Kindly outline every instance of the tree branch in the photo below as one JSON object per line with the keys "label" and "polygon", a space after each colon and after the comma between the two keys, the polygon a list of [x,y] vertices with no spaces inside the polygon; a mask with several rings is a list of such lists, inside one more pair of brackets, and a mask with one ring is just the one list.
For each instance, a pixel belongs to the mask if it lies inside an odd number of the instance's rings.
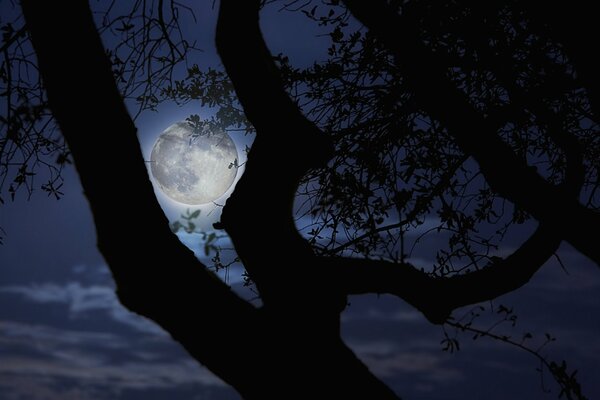
{"label": "tree branch", "polygon": [[[314,256],[309,244],[298,233],[293,220],[293,203],[300,178],[311,168],[323,166],[332,154],[332,142],[313,123],[306,119],[285,91],[276,66],[266,46],[259,28],[259,0],[242,1],[222,0],[217,28],[217,48],[247,118],[255,127],[257,136],[249,154],[244,175],[237,184],[235,191],[224,206],[221,226],[227,230],[245,267],[256,284],[267,309],[279,308],[281,314],[290,316],[304,312],[312,318],[323,314],[323,324],[338,320],[339,314],[345,305],[344,297],[336,293],[330,282],[315,277],[315,270],[311,261]],[[290,266],[292,260],[295,265],[302,265],[302,272]],[[269,252],[267,259],[258,248]],[[312,293],[307,299],[306,291]]]}
{"label": "tree branch", "polygon": [[467,99],[446,76],[446,64],[430,51],[421,43],[415,21],[405,15],[400,16],[392,7],[381,1],[367,3],[359,0],[343,0],[353,15],[367,27],[394,53],[410,84],[418,103],[436,119],[443,123],[462,149],[477,161],[483,174],[493,190],[526,210],[545,225],[552,226],[563,235],[566,240],[600,266],[600,244],[596,235],[588,235],[600,228],[600,215],[580,204],[576,196],[545,181],[537,172],[516,156],[507,144],[501,140],[490,123],[472,107]]}
{"label": "tree branch", "polygon": [[327,253],[333,255],[366,239],[373,236],[378,233],[400,228],[405,226],[413,221],[421,214],[428,210],[434,198],[443,192],[449,182],[454,176],[459,168],[466,162],[469,157],[467,156],[462,156],[452,167],[447,169],[442,175],[437,183],[431,190],[427,197],[420,202],[416,204],[414,208],[408,212],[406,216],[399,222],[379,227],[371,230],[335,247],[332,249],[327,251]]}
{"label": "tree branch", "polygon": [[[375,377],[339,338],[339,315],[346,305],[346,299],[331,275],[323,274],[309,245],[298,233],[293,220],[293,203],[300,178],[311,168],[320,167],[329,159],[333,149],[329,138],[303,116],[298,107],[285,92],[276,67],[262,37],[259,26],[259,0],[221,0],[217,30],[217,48],[247,118],[255,127],[257,136],[249,153],[245,171],[223,209],[221,226],[228,232],[242,261],[259,289],[264,305],[265,316],[272,319],[274,332],[284,331],[286,335],[275,334],[271,342],[279,349],[294,347],[293,352],[299,360],[308,355],[313,362],[311,375],[317,374],[317,382],[311,383],[326,395],[331,387],[335,387],[334,397],[351,398],[360,390],[380,399],[399,399],[394,393]],[[310,397],[314,392],[307,391],[304,384],[294,389],[296,398]],[[273,378],[276,382],[286,372],[278,368],[279,362],[275,367]],[[337,372],[331,375],[331,367]],[[293,343],[289,343],[290,338],[296,339]]]}
{"label": "tree branch", "polygon": [[26,32],[26,28],[27,27],[23,26],[22,27],[15,31],[13,33],[3,44],[0,48],[0,53],[3,53],[10,48],[11,45],[20,38],[24,36]]}
{"label": "tree branch", "polygon": [[[200,264],[194,256],[170,231],[168,223],[155,198],[136,136],[136,130],[115,84],[109,61],[106,56],[86,1],[56,3],[22,0],[22,7],[48,95],[50,107],[68,143],[95,221],[99,247],[114,275],[120,300],[128,308],[157,322],[187,349],[190,354],[239,390],[251,385],[245,372],[255,362],[248,355],[248,349],[238,338],[239,332],[256,325],[256,310],[240,298]],[[133,233],[144,238],[133,239],[129,226],[135,227]]]}
{"label": "tree branch", "polygon": [[324,267],[336,273],[340,282],[348,294],[385,293],[397,296],[421,311],[430,322],[437,324],[443,324],[456,308],[492,299],[515,290],[525,285],[538,270],[555,252],[561,242],[556,234],[541,225],[532,236],[517,250],[506,258],[492,263],[483,269],[447,278],[434,277],[425,272],[418,270],[410,264],[393,264],[385,261],[338,258],[322,259]]}

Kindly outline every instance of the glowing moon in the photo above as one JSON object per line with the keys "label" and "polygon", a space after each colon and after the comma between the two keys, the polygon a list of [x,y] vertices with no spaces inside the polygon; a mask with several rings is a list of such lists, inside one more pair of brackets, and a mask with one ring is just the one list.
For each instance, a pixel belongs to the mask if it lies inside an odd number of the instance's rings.
{"label": "glowing moon", "polygon": [[237,165],[237,151],[234,143],[228,134],[224,131],[207,133],[197,136],[193,136],[193,128],[186,122],[178,122],[167,128],[159,137],[154,145],[151,155],[151,172],[160,189],[170,198],[178,202],[190,205],[196,205],[209,203],[219,198],[228,190],[235,180],[237,168],[231,164]]}

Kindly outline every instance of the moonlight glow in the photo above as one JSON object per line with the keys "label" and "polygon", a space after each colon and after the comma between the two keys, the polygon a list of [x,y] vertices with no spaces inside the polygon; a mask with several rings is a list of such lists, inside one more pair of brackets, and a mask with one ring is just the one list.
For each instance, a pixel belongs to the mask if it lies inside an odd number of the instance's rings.
{"label": "moonlight glow", "polygon": [[230,187],[235,179],[237,168],[231,165],[237,160],[237,151],[234,143],[227,133],[222,131],[194,136],[192,127],[187,122],[179,122],[170,126],[160,135],[153,148],[151,155],[151,172],[160,189],[171,199],[185,204],[194,205],[209,203],[221,197]]}

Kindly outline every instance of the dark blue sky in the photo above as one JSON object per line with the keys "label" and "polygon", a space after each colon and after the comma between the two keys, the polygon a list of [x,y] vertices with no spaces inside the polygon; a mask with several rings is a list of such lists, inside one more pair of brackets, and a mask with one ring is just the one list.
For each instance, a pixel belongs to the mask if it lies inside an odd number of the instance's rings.
{"label": "dark blue sky", "polygon": [[[95,245],[95,234],[90,212],[74,169],[65,170],[65,196],[58,202],[38,193],[28,202],[21,197],[0,207],[0,226],[8,233],[4,245],[0,247],[0,399],[77,399],[82,400],[133,399],[239,399],[235,393],[197,363],[153,323],[126,311],[118,302],[113,292],[114,284]],[[375,295],[351,298],[351,304],[343,315],[343,333],[345,340],[374,371],[405,399],[556,399],[558,392],[547,372],[543,379],[551,393],[544,393],[538,372],[539,362],[521,350],[485,338],[474,341],[469,334],[459,335],[461,350],[453,355],[442,351],[443,329],[430,324],[416,311],[398,299]],[[496,308],[499,304],[514,305],[519,318],[516,328],[503,330],[519,340],[528,331],[534,335],[531,343],[542,343],[546,332],[558,338],[542,351],[555,361],[567,360],[570,369],[576,369],[585,394],[591,399],[600,398],[600,387],[596,379],[600,364],[600,270],[565,245],[560,255],[568,269],[567,275],[555,261],[550,261],[526,288],[492,302]],[[268,43],[274,52],[285,51],[295,63],[306,64],[319,55],[319,38],[300,14],[282,15],[270,10],[263,18],[263,26]],[[193,103],[181,109],[173,104],[164,104],[157,113],[143,114],[138,121],[142,147],[147,155],[155,137],[169,125],[194,112],[206,117],[212,110],[200,110]],[[205,66],[218,63],[212,43],[216,12],[205,3],[198,12],[198,26],[191,27],[204,51],[197,60]],[[498,318],[487,303],[479,326],[489,326]],[[182,235],[183,241],[199,251],[200,241],[198,235]],[[143,240],[144,233],[128,226],[133,240]],[[231,273],[230,282],[241,291],[237,273]],[[136,205],[123,200],[123,206],[135,210]],[[167,210],[175,219],[178,209]],[[432,262],[424,254],[421,262]]]}

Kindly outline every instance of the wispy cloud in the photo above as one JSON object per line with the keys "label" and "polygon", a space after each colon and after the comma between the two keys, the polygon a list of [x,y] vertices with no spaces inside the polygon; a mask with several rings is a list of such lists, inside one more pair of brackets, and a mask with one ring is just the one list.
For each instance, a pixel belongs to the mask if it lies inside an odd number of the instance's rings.
{"label": "wispy cloud", "polygon": [[[125,390],[176,389],[181,386],[214,387],[226,387],[222,381],[179,350],[174,352],[176,356],[168,358],[161,354],[161,350],[152,341],[129,338],[106,332],[91,332],[52,328],[44,325],[33,325],[0,320],[0,351],[2,358],[0,365],[0,386],[4,389],[2,398],[68,399],[101,399],[116,398],[118,393]],[[76,382],[76,384],[64,385],[65,382]],[[167,337],[160,341],[171,341]]]}
{"label": "wispy cloud", "polygon": [[359,321],[366,323],[377,321],[392,322],[420,322],[424,320],[423,314],[415,310],[395,310],[386,312],[386,311],[373,307],[357,312],[346,312],[342,314],[342,322]]}
{"label": "wispy cloud", "polygon": [[439,383],[455,382],[460,381],[464,378],[460,370],[452,367],[447,361],[448,357],[440,351],[433,351],[430,349],[413,349],[401,347],[396,342],[381,340],[383,341],[354,342],[349,344],[359,356],[376,375],[383,378],[393,377],[404,374],[413,374],[418,375],[420,382],[426,381],[432,384]]}
{"label": "wispy cloud", "polygon": [[108,349],[120,349],[128,347],[127,341],[122,337],[109,332],[103,332],[68,330],[58,329],[43,325],[35,324],[27,324],[10,321],[0,321],[0,344],[6,348],[15,348],[19,346],[28,346],[33,343],[39,349],[45,352],[48,352],[56,348],[66,346],[91,346],[100,347]]}
{"label": "wispy cloud", "polygon": [[28,300],[39,303],[58,303],[67,305],[71,317],[76,318],[85,313],[96,311],[104,311],[114,320],[143,332],[164,335],[163,331],[153,323],[142,317],[128,311],[119,302],[113,287],[109,286],[97,285],[84,286],[78,282],[70,282],[63,284],[50,283],[34,284],[23,286],[10,286],[0,287],[0,293],[9,293],[19,295]]}
{"label": "wispy cloud", "polygon": [[83,354],[79,352],[66,357],[62,354],[55,355],[54,359],[46,360],[29,357],[4,357],[3,362],[0,366],[0,375],[15,375],[53,378],[57,380],[64,379],[83,381],[92,385],[112,386],[115,388],[145,390],[161,388],[172,388],[186,384],[211,385],[224,386],[223,382],[206,370],[197,365],[191,360],[180,360],[170,363],[139,363],[109,364],[94,354]]}

